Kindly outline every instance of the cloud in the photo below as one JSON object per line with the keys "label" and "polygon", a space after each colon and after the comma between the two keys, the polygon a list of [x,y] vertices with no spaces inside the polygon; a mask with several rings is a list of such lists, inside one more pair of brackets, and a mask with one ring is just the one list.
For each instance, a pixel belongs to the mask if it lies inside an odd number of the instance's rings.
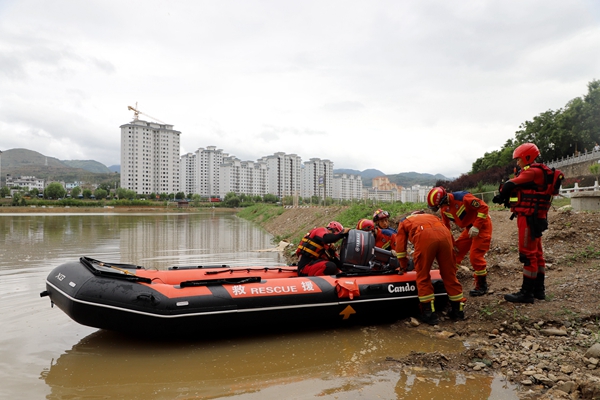
{"label": "cloud", "polygon": [[2,149],[24,147],[64,160],[70,154],[111,165],[120,163],[120,126],[134,117],[127,107],[137,102],[140,110],[173,125],[182,132],[182,153],[213,145],[245,161],[282,151],[309,159],[314,157],[332,160],[337,168],[378,169],[390,174],[411,170],[455,177],[470,170],[472,163],[486,152],[499,149],[523,122],[548,109],[559,109],[573,98],[584,94],[600,63],[594,55],[600,43],[599,6],[593,0],[557,1],[468,1],[450,3],[443,1],[306,1],[268,2],[257,0],[214,2],[177,1],[64,1],[19,0],[0,3],[0,145]]}

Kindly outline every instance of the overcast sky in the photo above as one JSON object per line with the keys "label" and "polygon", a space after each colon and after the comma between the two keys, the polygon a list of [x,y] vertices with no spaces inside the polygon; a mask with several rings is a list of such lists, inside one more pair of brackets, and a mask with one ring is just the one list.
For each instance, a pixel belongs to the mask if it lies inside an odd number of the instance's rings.
{"label": "overcast sky", "polygon": [[588,81],[600,78],[600,2],[595,0],[510,0],[308,1],[280,0],[208,1],[102,0],[96,1],[0,0],[0,149],[25,148],[61,159],[94,159],[108,166],[120,163],[120,126],[133,120],[129,105],[181,131],[181,154],[213,145],[245,162],[278,152],[298,155],[305,161],[316,158],[332,160],[335,168],[378,169],[387,174],[414,171],[455,177],[470,171],[473,161],[490,151],[497,150],[514,135],[520,124],[547,110],[563,108],[570,99],[586,94]]}

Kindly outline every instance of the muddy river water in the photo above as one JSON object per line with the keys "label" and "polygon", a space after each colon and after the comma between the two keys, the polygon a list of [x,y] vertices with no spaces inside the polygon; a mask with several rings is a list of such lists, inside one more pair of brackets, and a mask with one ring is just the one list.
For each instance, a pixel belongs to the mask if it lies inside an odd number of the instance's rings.
{"label": "muddy river water", "polygon": [[404,369],[388,359],[402,356],[412,351],[451,353],[462,350],[467,343],[431,338],[425,330],[407,327],[403,322],[375,326],[245,335],[242,326],[234,337],[206,340],[178,339],[152,340],[145,337],[119,334],[79,325],[39,295],[45,288],[45,278],[54,267],[84,255],[106,261],[141,265],[152,268],[165,269],[171,266],[228,264],[233,265],[280,265],[285,262],[277,252],[257,251],[273,248],[272,236],[252,224],[233,215],[209,211],[195,214],[0,214],[0,399],[355,399],[516,399],[515,389],[501,379],[446,371],[428,371],[417,367]]}

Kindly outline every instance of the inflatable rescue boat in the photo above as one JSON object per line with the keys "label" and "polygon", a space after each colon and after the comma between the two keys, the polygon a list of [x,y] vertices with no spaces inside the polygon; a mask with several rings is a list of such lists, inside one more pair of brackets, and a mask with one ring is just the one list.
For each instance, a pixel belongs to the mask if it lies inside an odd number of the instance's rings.
{"label": "inflatable rescue boat", "polygon": [[[341,273],[332,276],[298,277],[296,266],[263,267],[257,266],[240,267],[220,266],[178,266],[163,270],[151,270],[140,266],[105,262],[86,257],[60,265],[51,271],[46,281],[46,290],[39,295],[46,296],[72,319],[81,324],[102,329],[150,335],[207,335],[230,330],[241,332],[259,329],[284,328],[296,326],[310,327],[390,322],[418,313],[416,273],[412,271],[399,275],[397,271],[398,261],[390,252],[375,247],[372,233],[352,229],[340,247]],[[445,302],[447,298],[438,270],[432,270],[431,275],[438,302]]]}

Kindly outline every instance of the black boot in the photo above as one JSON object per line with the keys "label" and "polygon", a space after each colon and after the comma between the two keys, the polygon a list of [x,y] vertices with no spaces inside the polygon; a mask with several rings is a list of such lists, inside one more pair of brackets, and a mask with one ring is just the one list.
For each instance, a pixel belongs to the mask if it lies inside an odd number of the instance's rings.
{"label": "black boot", "polygon": [[430,325],[436,325],[440,322],[434,308],[434,302],[432,301],[428,303],[421,303],[421,314],[420,319],[421,321]]}
{"label": "black boot", "polygon": [[504,296],[505,300],[510,302],[517,303],[525,303],[534,304],[534,298],[533,293],[535,281],[536,280],[523,277],[522,287],[520,291],[512,294],[508,294]]}
{"label": "black boot", "polygon": [[546,296],[545,295],[545,287],[544,283],[545,279],[545,274],[542,274],[538,273],[535,282],[533,295],[535,299],[541,300],[545,300]]}
{"label": "black boot", "polygon": [[481,276],[475,275],[475,288],[471,290],[470,289],[469,295],[473,297],[485,295],[488,292],[487,277],[486,275]]}
{"label": "black boot", "polygon": [[461,320],[465,318],[464,312],[463,310],[464,306],[464,302],[460,301],[451,301],[451,310],[448,314],[449,318],[453,320],[457,320],[457,319]]}

